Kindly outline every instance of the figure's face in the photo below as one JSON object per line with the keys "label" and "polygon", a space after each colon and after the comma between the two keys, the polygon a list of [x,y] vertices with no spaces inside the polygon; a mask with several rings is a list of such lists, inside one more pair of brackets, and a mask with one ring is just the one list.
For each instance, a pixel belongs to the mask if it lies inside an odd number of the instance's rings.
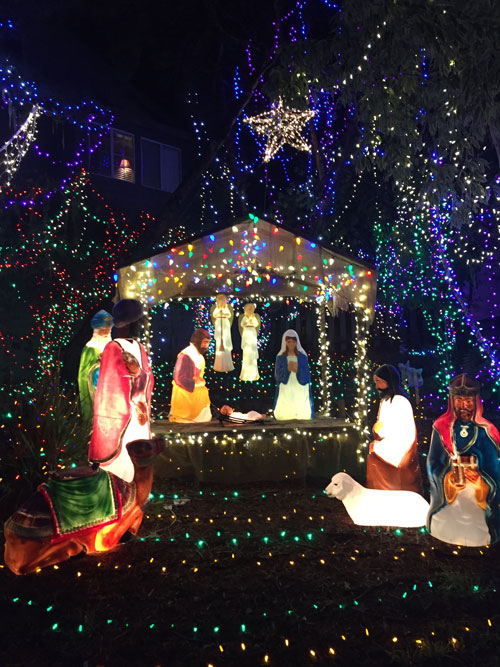
{"label": "figure's face", "polygon": [[475,410],[475,398],[466,396],[452,396],[453,404],[456,417],[461,421],[466,422],[474,420]]}
{"label": "figure's face", "polygon": [[109,336],[109,335],[111,331],[111,326],[107,326],[109,327],[102,327],[98,329],[97,330],[97,335],[100,336],[105,337]]}
{"label": "figure's face", "polygon": [[217,306],[221,308],[225,306],[227,302],[226,299],[225,295],[218,295],[216,298],[216,302]]}
{"label": "figure's face", "polygon": [[383,390],[388,389],[388,382],[379,377],[375,375],[374,374],[373,379],[374,383],[377,390]]}
{"label": "figure's face", "polygon": [[234,411],[234,410],[231,406],[225,405],[223,406],[222,406],[220,410],[221,414],[228,416],[232,414]]}
{"label": "figure's face", "polygon": [[255,307],[254,304],[246,304],[244,308],[244,311],[245,315],[249,316],[254,314]]}
{"label": "figure's face", "polygon": [[206,354],[207,350],[208,352],[209,342],[209,338],[203,338],[200,343],[200,350],[202,354]]}
{"label": "figure's face", "polygon": [[286,340],[286,346],[287,352],[293,353],[296,352],[297,348],[297,342],[296,338],[292,337],[286,337],[285,342]]}

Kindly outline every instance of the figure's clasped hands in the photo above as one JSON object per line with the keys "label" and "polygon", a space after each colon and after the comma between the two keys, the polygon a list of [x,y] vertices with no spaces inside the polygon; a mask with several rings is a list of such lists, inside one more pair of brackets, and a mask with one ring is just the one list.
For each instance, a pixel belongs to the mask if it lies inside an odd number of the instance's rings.
{"label": "figure's clasped hands", "polygon": [[476,471],[471,469],[465,468],[464,473],[466,478],[468,482],[475,483],[478,479],[480,474]]}

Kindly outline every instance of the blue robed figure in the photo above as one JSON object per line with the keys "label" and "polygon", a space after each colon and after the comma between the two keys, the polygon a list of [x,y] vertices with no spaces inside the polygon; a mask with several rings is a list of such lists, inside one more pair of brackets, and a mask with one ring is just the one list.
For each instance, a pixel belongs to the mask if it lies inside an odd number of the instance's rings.
{"label": "blue robed figure", "polygon": [[311,419],[314,413],[314,409],[310,383],[310,373],[307,355],[301,345],[298,335],[295,330],[289,329],[283,334],[281,348],[276,358],[275,371],[275,378],[277,383],[274,407],[274,415],[277,420],[304,419]]}

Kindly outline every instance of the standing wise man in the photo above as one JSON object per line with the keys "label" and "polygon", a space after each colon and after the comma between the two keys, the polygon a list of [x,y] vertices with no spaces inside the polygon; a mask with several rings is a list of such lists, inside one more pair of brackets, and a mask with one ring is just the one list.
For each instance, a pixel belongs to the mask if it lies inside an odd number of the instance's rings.
{"label": "standing wise man", "polygon": [[95,463],[129,483],[133,481],[135,473],[134,465],[126,445],[135,440],[149,440],[151,436],[150,426],[151,406],[151,398],[154,381],[145,346],[139,341],[144,315],[142,306],[139,301],[132,299],[122,299],[115,304],[112,311],[115,338],[107,345],[102,356],[100,374],[94,404],[94,419],[93,430],[89,447],[89,460]]}
{"label": "standing wise man", "polygon": [[434,422],[431,442],[427,463],[427,470],[430,483],[430,509],[426,526],[433,537],[449,543],[467,546],[481,546],[494,543],[500,539],[500,435],[495,426],[484,418],[479,383],[464,373],[451,380],[450,386],[448,411]]}
{"label": "standing wise man", "polygon": [[112,318],[111,314],[104,310],[100,310],[95,314],[91,320],[91,326],[93,330],[93,336],[87,343],[83,349],[81,354],[78,375],[78,380],[80,403],[82,417],[86,422],[90,422],[93,417],[93,402],[96,390],[99,372],[101,358],[104,348],[111,340],[111,336]]}
{"label": "standing wise man", "polygon": [[181,351],[178,355],[173,374],[171,408],[168,421],[186,423],[211,421],[210,400],[204,377],[205,363],[205,356],[209,347],[210,335],[206,329],[197,328],[192,335],[190,345]]}

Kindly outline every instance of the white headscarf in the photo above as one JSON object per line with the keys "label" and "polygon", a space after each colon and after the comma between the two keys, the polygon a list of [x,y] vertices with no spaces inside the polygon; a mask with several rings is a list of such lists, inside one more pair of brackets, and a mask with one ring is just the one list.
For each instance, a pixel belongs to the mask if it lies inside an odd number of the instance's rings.
{"label": "white headscarf", "polygon": [[284,333],[282,337],[282,341],[281,348],[278,355],[283,355],[286,350],[286,338],[291,337],[295,338],[297,342],[296,345],[297,350],[297,354],[301,353],[307,356],[306,351],[302,348],[299,337],[296,331],[292,329],[287,329]]}

